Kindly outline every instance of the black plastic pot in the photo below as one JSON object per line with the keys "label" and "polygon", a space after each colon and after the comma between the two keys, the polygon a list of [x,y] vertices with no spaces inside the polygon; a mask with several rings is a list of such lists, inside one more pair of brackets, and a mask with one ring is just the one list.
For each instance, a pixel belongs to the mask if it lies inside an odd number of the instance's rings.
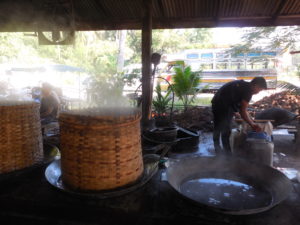
{"label": "black plastic pot", "polygon": [[178,128],[174,127],[164,127],[160,128],[156,128],[145,132],[145,136],[148,138],[158,142],[171,142],[176,140],[177,138],[177,134]]}
{"label": "black plastic pot", "polygon": [[189,148],[194,148],[198,147],[200,139],[200,132],[189,129],[181,128],[182,127],[177,127],[178,129],[177,138],[181,140],[179,141],[178,141],[174,147],[174,150],[177,151],[185,150]]}

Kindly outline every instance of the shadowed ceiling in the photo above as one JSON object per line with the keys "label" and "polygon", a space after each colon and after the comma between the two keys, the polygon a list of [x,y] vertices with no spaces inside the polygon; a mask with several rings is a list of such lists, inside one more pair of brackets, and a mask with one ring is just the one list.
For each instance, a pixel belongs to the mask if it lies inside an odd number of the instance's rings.
{"label": "shadowed ceiling", "polygon": [[[72,27],[76,30],[133,29],[141,29],[144,12],[144,5],[145,0],[13,0],[2,0],[0,3],[0,31],[24,31],[51,30],[55,27]],[[254,26],[300,25],[300,0],[153,0],[152,10],[153,20],[153,28],[187,28],[216,27],[233,26],[237,27]]]}

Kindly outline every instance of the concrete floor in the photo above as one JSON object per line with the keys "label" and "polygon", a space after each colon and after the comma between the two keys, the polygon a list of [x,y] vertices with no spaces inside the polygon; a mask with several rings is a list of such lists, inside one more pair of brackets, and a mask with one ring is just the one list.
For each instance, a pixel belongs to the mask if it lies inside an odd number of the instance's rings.
{"label": "concrete floor", "polygon": [[288,177],[294,181],[299,182],[296,178],[298,171],[300,171],[300,153],[299,155],[300,146],[297,147],[295,144],[293,135],[274,135],[274,143],[273,166],[280,170],[281,172],[285,173]]}

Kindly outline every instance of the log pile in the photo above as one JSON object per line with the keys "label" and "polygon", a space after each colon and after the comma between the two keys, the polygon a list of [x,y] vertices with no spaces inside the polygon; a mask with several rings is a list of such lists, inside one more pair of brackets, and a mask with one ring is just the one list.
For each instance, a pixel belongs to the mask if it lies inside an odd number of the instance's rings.
{"label": "log pile", "polygon": [[249,111],[252,117],[253,116],[254,116],[256,112],[260,112],[266,109],[274,107],[281,108],[289,111],[296,114],[299,114],[300,105],[300,96],[296,95],[289,91],[283,91],[281,92],[280,92],[264,98],[254,103],[249,106]]}
{"label": "log pile", "polygon": [[[290,91],[284,91],[277,93],[264,98],[254,103],[249,105],[248,111],[250,115],[254,118],[255,114],[269,108],[275,107],[284,109],[296,114],[300,114],[300,96]],[[213,130],[213,122],[212,124],[213,117],[211,107],[200,107],[196,106],[194,107],[190,107],[186,112],[178,111],[174,110],[173,122],[177,123],[180,126],[186,128],[191,128],[196,130],[211,131]],[[235,114],[235,118],[240,118],[239,113]]]}
{"label": "log pile", "polygon": [[191,128],[195,130],[212,131],[213,129],[213,122],[212,124],[213,117],[211,109],[211,107],[200,107],[194,106],[196,107],[192,107],[188,108],[186,112],[180,113],[174,112],[173,121],[179,125],[180,126],[186,128]]}

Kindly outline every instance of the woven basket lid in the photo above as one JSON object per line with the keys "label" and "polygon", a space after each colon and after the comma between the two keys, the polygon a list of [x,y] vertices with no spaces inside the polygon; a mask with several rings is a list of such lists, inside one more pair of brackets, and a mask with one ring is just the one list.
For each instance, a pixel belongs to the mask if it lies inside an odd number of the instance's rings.
{"label": "woven basket lid", "polygon": [[17,107],[21,106],[25,105],[24,106],[32,105],[36,105],[39,103],[32,101],[28,101],[30,100],[26,101],[10,100],[0,100],[0,107],[10,107],[17,106]]}
{"label": "woven basket lid", "polygon": [[92,108],[76,110],[72,110],[60,113],[59,120],[62,123],[72,124],[85,125],[96,125],[115,124],[119,124],[129,122],[135,120],[140,119],[141,113],[138,108],[129,107],[123,108],[125,107],[113,107],[109,108]]}

